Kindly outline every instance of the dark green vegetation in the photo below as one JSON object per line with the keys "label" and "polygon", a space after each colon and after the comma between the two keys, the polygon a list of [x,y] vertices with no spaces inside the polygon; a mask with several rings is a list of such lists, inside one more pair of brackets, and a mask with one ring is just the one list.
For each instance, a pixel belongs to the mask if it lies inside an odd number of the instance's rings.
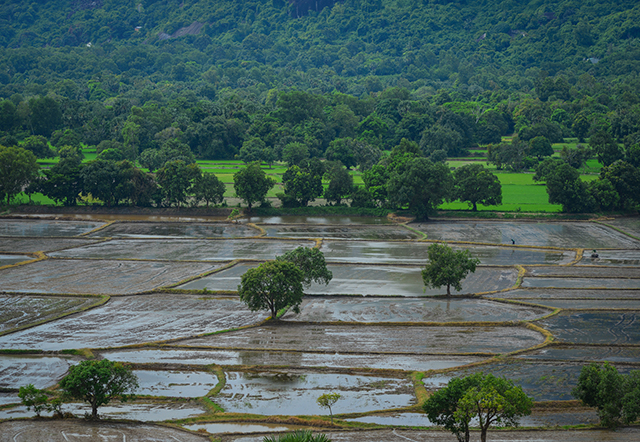
{"label": "dark green vegetation", "polygon": [[640,371],[634,370],[626,375],[620,374],[615,367],[606,362],[601,366],[595,362],[582,368],[577,385],[572,392],[575,397],[581,400],[584,405],[596,408],[602,425],[606,427],[613,428],[622,425],[627,425],[636,421],[640,415]]}
{"label": "dark green vegetation", "polygon": [[326,435],[322,434],[318,434],[314,435],[312,431],[308,430],[293,431],[295,432],[277,436],[266,436],[263,438],[263,442],[332,442]]}
{"label": "dark green vegetation", "polygon": [[461,281],[470,273],[474,273],[478,264],[480,264],[480,260],[476,258],[471,258],[469,250],[459,250],[455,251],[445,244],[434,243],[428,247],[428,263],[422,271],[422,277],[424,282],[427,287],[438,288],[443,286],[447,286],[447,295],[451,294],[450,288],[452,286],[458,291],[462,290]]}

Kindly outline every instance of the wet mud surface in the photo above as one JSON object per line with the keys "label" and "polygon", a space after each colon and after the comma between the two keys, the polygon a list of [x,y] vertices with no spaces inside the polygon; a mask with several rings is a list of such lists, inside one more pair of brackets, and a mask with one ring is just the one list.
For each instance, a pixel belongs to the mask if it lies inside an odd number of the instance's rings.
{"label": "wet mud surface", "polygon": [[82,246],[96,243],[96,240],[90,240],[75,238],[42,238],[2,237],[0,240],[0,251],[19,253],[49,252],[69,248]]}
{"label": "wet mud surface", "polygon": [[268,216],[264,217],[252,217],[248,218],[248,222],[259,224],[284,224],[339,225],[346,225],[356,227],[360,224],[369,225],[376,225],[393,224],[387,218],[381,217],[349,216]]}
{"label": "wet mud surface", "polygon": [[70,237],[85,234],[105,224],[101,222],[76,221],[38,220],[31,220],[1,219],[0,226],[0,236],[23,237]]}
{"label": "wet mud surface", "polygon": [[412,384],[409,380],[372,376],[363,376],[340,374],[295,372],[252,373],[242,372],[227,372],[227,382],[225,388],[213,400],[228,412],[251,413],[266,415],[311,415],[324,414],[324,410],[316,404],[315,399],[325,391],[334,391],[341,395],[340,401],[332,407],[334,414],[344,413],[355,408],[363,412],[408,406],[415,403]]}
{"label": "wet mud surface", "polygon": [[499,303],[481,299],[431,298],[364,298],[342,297],[308,297],[302,302],[300,314],[288,313],[282,319],[291,321],[328,322],[336,321],[357,322],[453,322],[475,321],[494,322],[535,319],[550,313],[547,309],[527,307],[513,304]]}
{"label": "wet mud surface", "polygon": [[[427,263],[428,247],[432,244],[425,242],[394,242],[372,241],[328,241],[324,240],[321,249],[327,261],[371,263],[398,263],[423,265]],[[575,257],[575,252],[564,252],[502,247],[479,246],[461,247],[452,247],[458,250],[462,249],[469,250],[471,256],[479,259],[483,265],[511,265],[515,263],[524,264],[553,264],[558,265],[570,263]]]}
{"label": "wet mud surface", "polygon": [[202,263],[175,263],[131,261],[89,260],[74,260],[50,259],[0,271],[2,291],[19,293],[66,294],[129,294],[142,292],[177,283],[186,278],[216,269],[219,265]]}
{"label": "wet mud surface", "polygon": [[564,312],[539,322],[538,324],[552,333],[560,341],[585,344],[627,344],[640,345],[639,311],[624,312]]}
{"label": "wet mud surface", "polygon": [[67,419],[55,421],[48,420],[38,421],[17,421],[0,423],[0,442],[31,442],[35,441],[62,442],[96,441],[107,440],[116,442],[207,442],[208,438],[172,428],[138,423],[92,422],[79,419]]}
{"label": "wet mud surface", "polygon": [[632,278],[638,279],[637,283],[640,288],[640,268],[607,268],[591,266],[580,267],[570,266],[558,267],[560,266],[538,266],[536,267],[527,267],[527,274],[535,276],[552,276],[590,278],[621,278],[625,279]]}
{"label": "wet mud surface", "polygon": [[576,288],[593,289],[598,288],[611,289],[622,288],[637,289],[640,285],[640,279],[625,279],[603,278],[589,278],[555,277],[525,277],[522,283],[522,287],[527,288]]}
{"label": "wet mud surface", "polygon": [[508,291],[494,294],[484,295],[489,298],[498,298],[520,300],[530,299],[534,300],[553,299],[576,300],[579,306],[580,300],[585,299],[612,300],[635,300],[640,299],[640,290],[617,290],[613,289],[605,290],[593,290],[576,288],[575,290],[567,289],[531,288]]}
{"label": "wet mud surface", "polygon": [[37,388],[42,389],[54,385],[68,372],[69,365],[75,363],[72,359],[57,357],[20,356],[0,355],[0,388],[17,388],[28,384],[32,384]]}
{"label": "wet mud surface", "polygon": [[4,255],[0,254],[0,267],[17,264],[18,263],[28,261],[33,259],[35,258],[23,255]]}
{"label": "wet mud surface", "polygon": [[598,258],[591,258],[591,254],[588,250],[578,265],[588,265],[611,266],[631,266],[640,267],[640,251],[636,250],[598,250]]}
{"label": "wet mud surface", "polygon": [[601,362],[608,361],[616,363],[640,363],[640,347],[613,347],[597,346],[593,347],[585,346],[577,346],[573,347],[548,347],[518,356],[518,358],[527,359],[532,359],[578,361]]}
{"label": "wet mud surface", "polygon": [[380,240],[408,240],[421,238],[422,236],[402,226],[389,225],[385,226],[351,226],[347,225],[335,226],[284,225],[262,225],[268,237],[297,238],[310,238],[341,239]]}
{"label": "wet mud surface", "polygon": [[212,261],[230,261],[236,259],[247,259],[270,260],[300,246],[311,247],[315,244],[310,241],[276,241],[252,239],[248,240],[186,240],[174,239],[172,240],[114,240],[92,245],[52,253],[50,256],[64,258],[117,259],[144,259],[182,261],[189,260]]}
{"label": "wet mud surface", "polygon": [[551,247],[596,249],[601,248],[640,248],[640,242],[608,227],[594,223],[584,222],[506,222],[440,221],[432,221],[423,223],[412,223],[410,226],[426,233],[428,239],[439,240],[493,243],[498,244],[511,244],[513,239],[516,245],[545,246]]}
{"label": "wet mud surface", "polygon": [[121,238],[119,237],[140,238],[175,238],[186,237],[209,238],[221,238],[250,237],[259,235],[260,231],[252,227],[240,224],[208,223],[160,222],[162,223],[140,222],[116,222],[90,235],[91,236]]}
{"label": "wet mud surface", "polygon": [[71,312],[86,308],[101,302],[101,298],[95,297],[80,297],[46,296],[10,295],[4,295],[0,294],[0,333],[9,331],[9,330],[30,325],[37,322],[49,320]]}
{"label": "wet mud surface", "polygon": [[191,295],[170,295],[155,294],[112,298],[103,306],[52,322],[0,337],[0,348],[6,349],[13,348],[55,350],[78,348],[94,348],[118,346],[184,337],[213,332],[255,323],[266,318],[266,313],[252,313],[238,299],[228,298],[202,298]]}
{"label": "wet mud surface", "polygon": [[605,224],[613,226],[623,231],[636,237],[640,237],[640,217],[624,217],[616,218],[611,220],[607,220],[603,223]]}
{"label": "wet mud surface", "polygon": [[136,392],[137,395],[144,395],[174,397],[189,397],[193,398],[206,396],[209,391],[215,387],[218,382],[218,378],[214,373],[201,371],[166,371],[134,370],[139,382],[139,388]]}
{"label": "wet mud surface", "polygon": [[363,353],[467,353],[474,352],[503,353],[528,348],[543,342],[544,338],[537,332],[521,327],[477,327],[455,326],[381,326],[371,325],[351,326],[283,323],[277,325],[267,324],[257,327],[212,336],[181,341],[180,345],[191,346],[204,346],[224,348],[261,349],[285,349],[289,350],[347,352],[356,350]]}

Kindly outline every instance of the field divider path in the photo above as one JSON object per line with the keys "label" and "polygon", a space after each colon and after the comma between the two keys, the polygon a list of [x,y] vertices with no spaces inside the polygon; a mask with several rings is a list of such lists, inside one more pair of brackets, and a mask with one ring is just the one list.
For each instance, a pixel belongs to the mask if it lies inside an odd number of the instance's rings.
{"label": "field divider path", "polygon": [[258,230],[261,233],[257,236],[253,237],[254,238],[261,238],[266,237],[267,233],[266,230],[259,225],[254,223],[246,223],[245,225],[254,229]]}
{"label": "field divider path", "polygon": [[640,241],[640,237],[638,237],[634,235],[627,232],[620,228],[599,220],[595,220],[591,221],[591,222],[602,225],[604,226],[612,229],[633,239]]}
{"label": "field divider path", "polygon": [[428,237],[428,235],[424,232],[418,230],[414,228],[407,225],[407,223],[402,223],[398,225],[400,225],[404,227],[410,231],[419,235],[421,236],[415,240],[417,241],[426,241]]}
{"label": "field divider path", "polygon": [[87,232],[81,233],[83,234],[78,235],[78,237],[85,237],[102,230],[116,223],[120,223],[123,221],[116,220],[112,220],[110,221],[106,221],[103,225],[91,230]]}
{"label": "field divider path", "polygon": [[7,269],[14,268],[30,264],[42,261],[49,259],[45,252],[39,251],[34,253],[15,253],[18,255],[32,256],[35,258],[33,259],[3,266],[0,266],[0,271]]}

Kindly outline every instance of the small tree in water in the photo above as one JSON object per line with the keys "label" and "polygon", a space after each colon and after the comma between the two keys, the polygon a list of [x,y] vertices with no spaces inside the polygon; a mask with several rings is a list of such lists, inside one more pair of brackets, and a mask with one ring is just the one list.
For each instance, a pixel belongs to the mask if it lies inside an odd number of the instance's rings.
{"label": "small tree in water", "polygon": [[446,285],[447,289],[447,295],[451,295],[450,288],[452,286],[458,291],[462,290],[461,282],[470,272],[474,273],[477,265],[481,262],[476,258],[471,258],[468,250],[455,251],[445,244],[432,244],[428,249],[428,257],[429,261],[426,266],[422,271],[422,275],[424,283],[428,287],[438,288]]}
{"label": "small tree in water", "polygon": [[330,413],[331,422],[333,425],[333,420],[332,411],[331,407],[342,397],[339,393],[326,393],[322,395],[317,399],[318,405],[323,408],[328,408]]}

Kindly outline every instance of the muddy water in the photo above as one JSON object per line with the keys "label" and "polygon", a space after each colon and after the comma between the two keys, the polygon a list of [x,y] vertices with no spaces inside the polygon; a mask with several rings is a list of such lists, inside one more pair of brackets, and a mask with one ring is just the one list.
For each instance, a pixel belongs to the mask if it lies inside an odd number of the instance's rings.
{"label": "muddy water", "polygon": [[274,216],[270,217],[252,217],[248,218],[248,222],[259,224],[304,224],[345,225],[353,225],[364,224],[368,225],[391,224],[391,223],[387,218],[377,217],[339,216],[328,216],[324,217],[320,216]]}
{"label": "muddy water", "polygon": [[307,415],[326,414],[317,404],[315,399],[324,392],[337,391],[342,397],[332,408],[334,414],[357,411],[362,412],[407,406],[415,402],[410,381],[391,378],[319,373],[267,373],[255,374],[239,372],[227,372],[227,385],[213,400],[228,412],[254,413],[266,415]]}
{"label": "muddy water", "polygon": [[217,376],[209,372],[183,371],[164,371],[134,370],[139,382],[139,387],[136,391],[137,395],[169,396],[172,397],[193,397],[193,398],[205,396],[218,382]]}
{"label": "muddy water", "polygon": [[24,255],[4,255],[0,254],[0,267],[8,265],[12,265],[17,263],[26,261],[34,259],[34,258]]}
{"label": "muddy water", "polygon": [[309,238],[342,239],[394,240],[408,240],[421,238],[422,236],[402,226],[391,225],[385,226],[351,226],[347,225],[333,226],[291,225],[266,225],[262,225],[268,237]]}
{"label": "muddy water", "polygon": [[544,288],[548,287],[557,288],[580,288],[589,289],[600,288],[611,289],[622,288],[637,289],[640,285],[640,279],[626,279],[600,278],[564,278],[542,277],[525,277],[522,284],[523,288]]}
{"label": "muddy water", "polygon": [[538,288],[531,288],[527,289],[521,289],[484,296],[491,298],[520,299],[532,299],[535,304],[540,300],[547,299],[558,300],[556,299],[575,300],[579,303],[581,299],[622,300],[635,300],[640,299],[640,290],[616,290],[614,289],[600,290],[576,289],[578,290],[560,289]]}
{"label": "muddy water", "polygon": [[47,252],[73,247],[81,246],[95,243],[98,241],[75,238],[34,238],[12,237],[4,237],[0,239],[0,250],[5,252],[24,253],[32,253],[40,251]]}
{"label": "muddy water", "polygon": [[0,407],[1,405],[14,404],[19,404],[21,401],[17,394],[18,393],[0,393]]}
{"label": "muddy water", "polygon": [[535,267],[527,267],[527,274],[535,276],[556,276],[582,278],[620,278],[624,279],[631,278],[637,278],[640,286],[640,268],[623,268],[574,266],[539,266]]}
{"label": "muddy water", "polygon": [[511,244],[513,239],[517,245],[548,246],[554,247],[595,249],[604,248],[640,248],[640,242],[612,229],[598,224],[586,222],[557,222],[552,223],[534,222],[511,222],[436,221],[421,223],[413,223],[409,225],[428,234],[428,239],[458,241],[479,242],[501,244]]}
{"label": "muddy water", "polygon": [[389,353],[401,354],[406,353],[441,354],[478,352],[501,353],[532,347],[544,341],[542,335],[526,328],[516,327],[411,326],[339,325],[311,325],[283,322],[279,324],[266,324],[262,326],[211,336],[181,341],[180,344],[186,346],[206,346],[222,348],[228,347],[252,350],[270,350],[283,349],[309,351],[347,352],[356,350],[364,354]]}
{"label": "muddy water", "polygon": [[154,223],[142,222],[137,222],[133,223],[115,223],[90,235],[91,236],[105,237],[154,238],[185,237],[216,238],[251,237],[261,234],[259,230],[240,224],[213,223],[173,222]]}
{"label": "muddy water", "polygon": [[55,219],[63,217],[70,220],[95,221],[112,221],[165,222],[182,222],[186,223],[190,222],[194,223],[211,222],[223,222],[229,219],[225,216],[179,216],[122,214],[12,214],[12,216],[30,218]]}
{"label": "muddy water", "polygon": [[0,348],[23,348],[52,350],[105,347],[117,346],[192,336],[202,333],[209,333],[250,324],[266,319],[266,314],[262,312],[252,313],[237,299],[221,298],[211,298],[205,299],[189,295],[167,295],[156,294],[113,298],[105,305],[85,312],[35,327],[0,337]]}
{"label": "muddy water", "polygon": [[[324,241],[321,249],[328,261],[371,263],[398,263],[423,265],[427,263],[427,250],[431,243],[425,243],[368,241],[350,242],[346,241]],[[488,265],[541,264],[567,264],[575,258],[575,252],[561,252],[513,248],[477,246],[463,248],[453,246],[457,250],[463,249],[469,251],[472,257],[480,259],[481,264]]]}
{"label": "muddy water", "polygon": [[250,259],[269,260],[301,246],[311,247],[315,244],[310,241],[279,241],[248,239],[230,240],[202,240],[170,239],[141,240],[133,239],[131,240],[113,240],[97,244],[51,253],[52,257],[73,258],[110,259],[146,259],[179,261],[190,260],[213,261],[229,261],[237,259]]}
{"label": "muddy water", "polygon": [[33,384],[37,388],[41,389],[52,386],[66,374],[72,360],[55,357],[19,356],[0,355],[0,388],[15,388],[29,384]]}
{"label": "muddy water", "polygon": [[68,294],[130,294],[142,292],[177,283],[184,279],[215,269],[219,265],[206,263],[150,262],[128,261],[90,260],[85,261],[73,260],[49,259],[24,266],[2,270],[2,290],[9,292],[25,293]]}
{"label": "muddy water", "polygon": [[174,349],[176,350],[130,350],[106,352],[100,352],[103,356],[111,360],[136,363],[165,363],[203,365],[215,364],[220,365],[272,366],[311,367],[346,368],[398,369],[409,371],[421,371],[442,369],[465,365],[485,359],[481,357],[463,356],[398,355],[353,354],[268,351],[201,350]]}
{"label": "muddy water", "polygon": [[633,266],[640,267],[640,251],[636,250],[597,250],[598,258],[591,258],[591,255],[588,250],[578,265],[619,266]]}
{"label": "muddy water", "polygon": [[204,423],[202,424],[182,425],[188,429],[194,431],[204,430],[211,434],[218,434],[229,433],[240,434],[263,433],[279,433],[293,430],[306,428],[305,427],[295,426],[285,426],[274,424],[253,424],[231,423]]}
{"label": "muddy water", "polygon": [[3,219],[0,223],[0,236],[23,237],[65,237],[76,236],[90,231],[104,224],[99,222],[62,221],[50,220],[25,220]]}
{"label": "muddy water", "polygon": [[300,314],[290,313],[286,314],[282,319],[294,321],[327,322],[335,321],[360,322],[447,322],[477,321],[498,322],[517,320],[530,320],[548,314],[549,310],[538,308],[531,308],[512,304],[500,303],[479,299],[470,299],[390,298],[317,297],[308,297],[302,302]]}
{"label": "muddy water", "polygon": [[586,300],[582,299],[576,300],[539,299],[528,301],[530,302],[547,306],[551,308],[574,309],[633,309],[640,310],[640,299],[636,300],[606,300],[608,299],[596,300],[590,299]]}
{"label": "muddy water", "polygon": [[633,217],[625,217],[617,218],[613,220],[607,220],[605,224],[611,225],[618,228],[627,233],[635,236],[640,238],[640,217],[637,216]]}
{"label": "muddy water", "polygon": [[581,346],[577,347],[556,347],[544,348],[531,353],[520,355],[519,358],[537,360],[537,359],[550,360],[583,361],[607,361],[621,363],[640,363],[640,348],[634,347],[606,347],[600,346],[596,347]]}
{"label": "muddy water", "polygon": [[640,327],[638,321],[639,311],[626,311],[624,312],[565,312],[539,322],[539,325],[550,331],[557,339],[567,342],[587,344],[640,344]]}

